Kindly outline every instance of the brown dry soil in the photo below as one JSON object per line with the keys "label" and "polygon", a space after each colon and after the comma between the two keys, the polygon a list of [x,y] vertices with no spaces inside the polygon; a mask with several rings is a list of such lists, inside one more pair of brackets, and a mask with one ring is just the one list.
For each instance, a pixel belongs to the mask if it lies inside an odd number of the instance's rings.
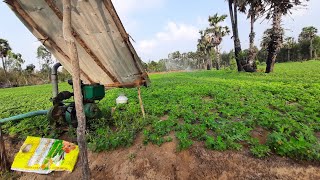
{"label": "brown dry soil", "polygon": [[[204,149],[204,144],[196,143],[189,149],[181,152],[176,152],[176,139],[172,142],[164,144],[160,147],[155,145],[150,144],[146,146],[142,144],[142,138],[140,135],[132,147],[128,148],[123,148],[109,152],[97,153],[89,152],[89,160],[92,178],[97,180],[114,179],[182,179],[193,179],[191,180],[199,179],[203,180],[208,179],[280,179],[308,179],[320,180],[320,162],[298,162],[290,159],[274,156],[264,159],[258,159],[251,156],[247,149],[240,152],[229,151],[221,152]],[[81,179],[81,166],[78,162],[73,173],[64,172],[54,172],[49,175],[39,175],[31,173],[13,172],[2,176],[2,179],[42,180],[60,179],[77,180]],[[14,155],[22,144],[22,142],[15,142],[6,137],[6,145],[10,162],[12,162]]]}

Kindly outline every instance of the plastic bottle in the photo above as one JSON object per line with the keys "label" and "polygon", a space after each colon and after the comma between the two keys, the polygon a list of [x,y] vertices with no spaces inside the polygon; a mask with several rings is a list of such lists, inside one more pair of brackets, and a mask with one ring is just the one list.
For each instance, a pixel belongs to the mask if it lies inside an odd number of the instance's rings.
{"label": "plastic bottle", "polygon": [[116,100],[116,104],[126,104],[128,102],[128,98],[123,94],[120,94]]}

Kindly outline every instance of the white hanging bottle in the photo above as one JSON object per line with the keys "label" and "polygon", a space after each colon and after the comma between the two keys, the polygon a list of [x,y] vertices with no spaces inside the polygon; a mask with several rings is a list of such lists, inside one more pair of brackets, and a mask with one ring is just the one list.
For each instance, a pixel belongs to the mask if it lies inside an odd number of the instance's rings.
{"label": "white hanging bottle", "polygon": [[116,104],[118,105],[119,104],[126,104],[128,102],[128,98],[122,93],[123,94],[120,94],[116,100]]}

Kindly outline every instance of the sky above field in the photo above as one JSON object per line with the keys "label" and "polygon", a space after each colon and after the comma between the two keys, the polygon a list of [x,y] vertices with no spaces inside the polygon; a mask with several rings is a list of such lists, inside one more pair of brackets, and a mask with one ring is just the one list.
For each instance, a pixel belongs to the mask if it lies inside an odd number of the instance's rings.
{"label": "sky above field", "polygon": [[[192,1],[170,0],[113,0],[116,9],[127,31],[134,40],[133,44],[143,61],[157,60],[167,57],[168,53],[178,50],[181,52],[195,51],[199,34],[199,30],[206,28],[208,24],[207,20],[208,16],[216,13],[223,14],[228,14],[228,7],[225,0],[206,0]],[[8,39],[14,52],[18,52],[22,54],[27,64],[33,63],[38,66],[38,61],[36,57],[36,49],[40,44],[37,40],[18,19],[2,0],[0,3],[0,38]],[[285,17],[282,23],[286,31],[286,36],[292,36],[297,38],[303,27],[312,25],[320,29],[320,23],[319,19],[320,15],[320,0],[310,0],[307,7],[297,9],[292,11],[292,15]],[[249,23],[245,15],[240,15],[239,20],[240,39],[242,43],[243,48],[247,48],[249,40],[248,36],[250,28]],[[258,47],[264,30],[270,27],[271,22],[259,20],[256,24],[256,34],[257,32],[256,44]],[[231,36],[225,37],[221,46],[222,51],[230,51],[233,47]],[[224,24],[231,27],[229,17]]]}

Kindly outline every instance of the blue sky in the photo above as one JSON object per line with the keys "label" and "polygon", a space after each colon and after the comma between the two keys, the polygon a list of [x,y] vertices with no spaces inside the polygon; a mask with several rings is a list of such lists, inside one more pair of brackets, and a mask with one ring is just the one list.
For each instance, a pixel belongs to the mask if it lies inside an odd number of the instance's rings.
{"label": "blue sky", "polygon": [[[135,41],[133,43],[139,55],[146,62],[150,60],[157,60],[167,57],[168,53],[178,50],[182,52],[192,51],[196,50],[197,39],[199,38],[198,33],[200,29],[204,29],[208,24],[207,22],[208,16],[216,13],[223,14],[228,14],[228,7],[225,0],[204,0],[192,1],[170,0],[112,0],[127,31]],[[27,64],[33,63],[38,66],[38,61],[36,57],[36,49],[40,44],[18,19],[2,0],[0,6],[0,38],[8,39],[14,51],[21,53]],[[312,25],[316,27],[320,30],[320,0],[310,0],[307,7],[294,10],[292,15],[288,16],[283,19],[283,23],[287,36],[297,37],[303,27]],[[248,48],[249,23],[245,15],[240,15],[239,22],[240,37],[243,48]],[[270,27],[270,22],[259,20],[256,24],[256,45],[258,45],[264,30]],[[231,36],[225,37],[221,47],[222,51],[229,51],[233,46]],[[224,24],[230,27],[230,19],[228,18]]]}

